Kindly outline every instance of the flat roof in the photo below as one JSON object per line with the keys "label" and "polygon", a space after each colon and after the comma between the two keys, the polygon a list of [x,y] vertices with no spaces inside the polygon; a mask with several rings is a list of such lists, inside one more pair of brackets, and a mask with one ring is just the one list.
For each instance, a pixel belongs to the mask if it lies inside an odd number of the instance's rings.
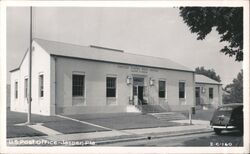
{"label": "flat roof", "polygon": [[142,66],[159,68],[168,69],[186,71],[190,72],[194,72],[194,71],[188,68],[169,59],[165,58],[155,57],[136,54],[128,53],[123,51],[123,52],[116,51],[113,49],[105,48],[97,47],[99,48],[88,46],[84,46],[66,43],[46,40],[37,38],[33,40],[38,43],[43,49],[51,55],[68,57],[77,58],[107,62],[109,62],[123,64],[135,65]]}
{"label": "flat roof", "polygon": [[198,83],[214,84],[221,85],[221,83],[214,80],[204,75],[200,74],[195,74],[195,82]]}

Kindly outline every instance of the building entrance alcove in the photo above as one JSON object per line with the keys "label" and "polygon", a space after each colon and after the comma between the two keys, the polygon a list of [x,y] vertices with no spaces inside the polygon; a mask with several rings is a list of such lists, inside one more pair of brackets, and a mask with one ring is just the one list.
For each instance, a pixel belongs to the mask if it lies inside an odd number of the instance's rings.
{"label": "building entrance alcove", "polygon": [[143,97],[145,92],[144,89],[144,78],[142,77],[133,77],[133,101],[134,105],[144,105],[145,103]]}

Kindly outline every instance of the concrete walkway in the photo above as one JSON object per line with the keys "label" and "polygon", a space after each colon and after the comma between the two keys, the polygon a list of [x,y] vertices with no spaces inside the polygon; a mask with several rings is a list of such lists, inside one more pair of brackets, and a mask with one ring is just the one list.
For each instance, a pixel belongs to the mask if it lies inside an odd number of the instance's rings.
{"label": "concrete walkway", "polygon": [[27,126],[36,130],[45,134],[49,136],[52,135],[58,135],[63,134],[59,132],[49,128],[42,125],[44,123],[38,123],[34,125],[27,125]]}

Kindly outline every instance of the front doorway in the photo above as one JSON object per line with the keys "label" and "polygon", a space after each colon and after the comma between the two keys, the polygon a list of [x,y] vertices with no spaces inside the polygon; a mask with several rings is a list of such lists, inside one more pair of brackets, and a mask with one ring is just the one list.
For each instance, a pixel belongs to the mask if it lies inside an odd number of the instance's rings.
{"label": "front doorway", "polygon": [[144,101],[143,97],[144,95],[144,78],[138,77],[134,77],[133,80],[133,99],[134,105],[143,105]]}

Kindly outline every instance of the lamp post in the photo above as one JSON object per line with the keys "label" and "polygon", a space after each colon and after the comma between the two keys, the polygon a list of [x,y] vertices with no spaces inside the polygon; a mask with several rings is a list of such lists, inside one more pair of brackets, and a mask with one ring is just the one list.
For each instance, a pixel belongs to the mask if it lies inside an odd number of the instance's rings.
{"label": "lamp post", "polygon": [[28,109],[27,120],[27,124],[31,124],[31,104],[32,100],[31,93],[32,95],[31,90],[32,85],[31,87],[32,81],[31,83],[32,75],[32,5],[30,8],[30,39],[29,44],[30,42],[29,47],[29,86],[28,90],[29,88],[28,103]]}

